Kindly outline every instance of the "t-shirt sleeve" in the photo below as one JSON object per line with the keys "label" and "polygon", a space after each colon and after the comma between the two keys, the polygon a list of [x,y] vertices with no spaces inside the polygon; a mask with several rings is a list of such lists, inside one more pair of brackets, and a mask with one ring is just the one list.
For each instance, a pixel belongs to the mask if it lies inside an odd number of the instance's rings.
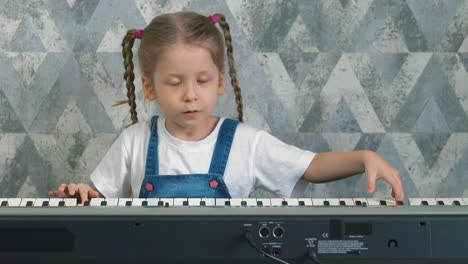
{"label": "t-shirt sleeve", "polygon": [[282,197],[302,197],[308,182],[301,179],[310,164],[316,153],[298,148],[298,147],[284,143],[272,135],[265,131],[260,131],[255,149],[254,158],[252,168],[252,173],[256,178],[257,188],[264,188]]}
{"label": "t-shirt sleeve", "polygon": [[129,152],[126,146],[126,131],[124,130],[113,143],[98,165],[90,176],[92,182],[97,189],[107,198],[116,198],[129,197],[131,192],[130,177],[130,161]]}

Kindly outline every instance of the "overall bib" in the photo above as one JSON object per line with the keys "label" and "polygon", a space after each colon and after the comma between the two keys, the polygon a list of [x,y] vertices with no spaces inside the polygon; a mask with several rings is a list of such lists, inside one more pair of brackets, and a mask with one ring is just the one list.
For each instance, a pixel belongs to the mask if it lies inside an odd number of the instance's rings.
{"label": "overall bib", "polygon": [[148,149],[145,172],[145,177],[141,185],[139,197],[144,198],[231,198],[228,190],[223,179],[224,172],[229,155],[235,131],[239,122],[232,119],[225,119],[220,128],[208,173],[171,175],[159,175],[158,145],[157,122],[158,116],[153,116],[151,122],[151,134],[149,142]]}

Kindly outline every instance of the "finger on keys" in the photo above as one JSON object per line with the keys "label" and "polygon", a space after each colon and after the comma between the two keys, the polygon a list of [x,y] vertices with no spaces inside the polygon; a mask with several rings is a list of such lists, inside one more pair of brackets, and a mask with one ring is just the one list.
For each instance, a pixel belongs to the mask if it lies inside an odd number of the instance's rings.
{"label": "finger on keys", "polygon": [[100,193],[90,188],[89,193],[90,198],[98,198],[100,197]]}
{"label": "finger on keys", "polygon": [[86,187],[80,186],[82,187],[77,189],[79,193],[81,198],[81,202],[83,203],[87,201],[88,201],[88,189]]}
{"label": "finger on keys", "polygon": [[72,183],[68,185],[68,193],[70,196],[74,196],[77,191],[76,184]]}
{"label": "finger on keys", "polygon": [[397,176],[393,176],[391,177],[386,177],[385,180],[386,181],[390,184],[393,190],[395,196],[393,197],[398,201],[403,201],[404,197],[403,187],[402,186],[401,182]]}
{"label": "finger on keys", "polygon": [[368,179],[368,193],[371,194],[375,191],[376,177],[376,171],[370,168],[366,170],[366,172]]}

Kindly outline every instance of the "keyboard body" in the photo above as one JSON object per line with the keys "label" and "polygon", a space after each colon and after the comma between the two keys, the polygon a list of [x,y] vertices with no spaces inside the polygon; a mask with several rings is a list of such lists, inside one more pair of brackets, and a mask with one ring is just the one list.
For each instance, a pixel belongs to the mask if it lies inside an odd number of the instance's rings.
{"label": "keyboard body", "polygon": [[247,238],[260,249],[290,263],[468,263],[468,207],[462,198],[455,206],[447,199],[443,205],[432,199],[420,199],[425,205],[417,205],[418,199],[407,205],[394,205],[391,200],[386,200],[386,205],[369,200],[359,203],[341,205],[331,198],[324,206],[325,199],[306,199],[307,203],[299,203],[301,199],[262,199],[262,206],[258,205],[259,199],[228,199],[231,205],[226,205],[226,200],[208,200],[200,207],[201,200],[180,199],[164,199],[163,205],[154,200],[142,207],[143,199],[93,199],[89,206],[82,206],[70,199],[65,206],[54,206],[60,199],[50,199],[47,207],[43,205],[44,199],[39,199],[11,200],[8,206],[0,207],[0,263],[201,263],[278,263],[264,256],[250,244]]}

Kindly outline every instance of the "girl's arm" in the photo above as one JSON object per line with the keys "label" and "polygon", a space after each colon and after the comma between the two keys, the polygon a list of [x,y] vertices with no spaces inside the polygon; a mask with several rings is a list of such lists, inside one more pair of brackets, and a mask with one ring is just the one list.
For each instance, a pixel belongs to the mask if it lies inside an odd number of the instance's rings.
{"label": "girl's arm", "polygon": [[392,195],[396,200],[401,201],[404,199],[404,192],[399,171],[379,155],[372,151],[363,150],[361,151],[339,152],[329,152],[316,154],[303,176],[304,179],[313,183],[323,183],[342,179],[365,172],[368,179],[368,193],[374,193],[376,181],[382,179],[389,183],[392,187]]}

